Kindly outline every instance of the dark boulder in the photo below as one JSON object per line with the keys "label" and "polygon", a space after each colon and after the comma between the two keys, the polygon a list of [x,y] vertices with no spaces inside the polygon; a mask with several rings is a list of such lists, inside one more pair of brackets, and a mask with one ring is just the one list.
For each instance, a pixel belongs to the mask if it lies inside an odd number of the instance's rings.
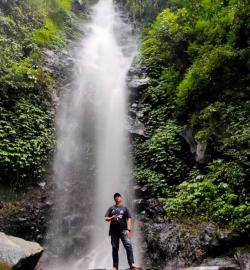
{"label": "dark boulder", "polygon": [[128,72],[127,75],[127,85],[129,90],[129,94],[130,102],[132,103],[138,101],[139,97],[141,97],[142,91],[145,89],[149,86],[150,80],[147,76],[145,72],[142,67],[141,67],[135,64],[136,60],[135,60],[132,66]]}

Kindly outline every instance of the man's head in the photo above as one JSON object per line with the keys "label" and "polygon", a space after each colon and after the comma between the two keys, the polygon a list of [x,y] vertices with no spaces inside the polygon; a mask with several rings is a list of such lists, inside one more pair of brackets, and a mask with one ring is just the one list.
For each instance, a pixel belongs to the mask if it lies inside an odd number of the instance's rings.
{"label": "man's head", "polygon": [[115,203],[118,204],[122,203],[123,198],[122,197],[120,193],[115,193],[114,196]]}

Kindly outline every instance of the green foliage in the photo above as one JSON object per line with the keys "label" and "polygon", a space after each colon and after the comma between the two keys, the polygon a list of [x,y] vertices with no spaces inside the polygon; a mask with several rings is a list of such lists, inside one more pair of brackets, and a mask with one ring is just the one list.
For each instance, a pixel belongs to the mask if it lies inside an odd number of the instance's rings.
{"label": "green foliage", "polygon": [[170,217],[186,218],[185,217],[195,216],[205,220],[213,220],[224,226],[238,227],[242,230],[249,230],[250,212],[249,198],[247,198],[247,194],[242,192],[241,186],[246,180],[246,175],[239,165],[235,162],[226,163],[222,160],[214,160],[213,163],[208,165],[208,170],[206,174],[201,174],[197,171],[192,172],[190,175],[190,180],[185,181],[177,186],[177,191],[173,198],[161,199],[165,206],[166,213]]}
{"label": "green foliage", "polygon": [[168,5],[167,1],[161,0],[143,0],[139,1],[133,0],[126,0],[125,3],[129,10],[133,21],[135,22],[139,22],[145,24],[151,22],[162,9]]}
{"label": "green foliage", "polygon": [[11,68],[8,69],[5,76],[2,76],[1,81],[3,86],[7,88],[11,88],[13,92],[16,88],[16,91],[24,90],[23,91],[22,93],[26,93],[31,92],[35,88],[37,92],[38,90],[42,89],[46,90],[50,82],[50,75],[44,71],[45,70],[41,67],[35,66],[28,60],[30,59],[26,59],[19,62],[14,63]]}
{"label": "green foliage", "polygon": [[173,115],[175,108],[175,97],[176,87],[178,82],[179,76],[179,72],[172,68],[167,68],[162,71],[161,77],[157,80],[151,80],[151,84],[145,91],[144,96],[145,104],[147,101],[148,106],[144,108],[144,112],[147,116],[147,119],[144,120],[148,128],[147,129],[148,134],[152,133],[156,129],[160,127],[165,125],[166,121]]}
{"label": "green foliage", "polygon": [[47,18],[45,21],[44,26],[43,28],[37,29],[34,33],[33,39],[35,43],[41,46],[47,46],[52,47],[61,43],[62,43],[63,46],[63,42],[60,36],[58,29],[54,23],[51,19]]}
{"label": "green foliage", "polygon": [[176,13],[172,12],[169,8],[166,9],[158,15],[155,21],[152,25],[146,36],[143,40],[141,46],[141,64],[146,67],[151,77],[158,77],[162,70],[167,67],[171,67],[173,63],[178,64],[178,68],[180,68],[179,64],[182,64],[182,60],[185,59],[185,52],[184,50],[186,46],[187,38],[192,32],[192,29],[188,25],[184,24],[188,19],[188,14],[186,8],[178,9]]}
{"label": "green foliage", "polygon": [[12,184],[17,183],[21,185],[28,181],[32,182],[35,178],[37,180],[42,177],[42,176],[45,171],[45,166],[49,158],[49,154],[53,148],[53,139],[52,114],[44,111],[30,102],[21,99],[15,106],[12,111],[8,111],[0,107],[0,165],[2,172],[1,178],[5,181],[9,180]]}
{"label": "green foliage", "polygon": [[164,174],[158,173],[155,171],[153,171],[142,166],[140,167],[136,167],[136,169],[134,171],[134,176],[139,184],[140,184],[147,188],[148,191],[154,196],[161,196],[162,194],[166,194],[168,186],[164,178]]}
{"label": "green foliage", "polygon": [[[233,49],[230,45],[224,45],[226,46],[221,46],[209,48],[205,48],[210,50],[206,52],[202,52],[201,57],[194,61],[191,67],[187,71],[184,78],[181,82],[178,87],[177,94],[178,99],[177,102],[179,103],[183,102],[190,97],[198,99],[197,95],[206,90],[209,91],[211,84],[214,80],[213,76],[217,76],[218,73],[222,71],[224,67],[228,68],[228,65],[231,64],[237,55]],[[214,90],[217,91],[216,87]]]}
{"label": "green foliage", "polygon": [[[250,173],[250,144],[249,115],[250,105],[249,101],[250,91],[249,85],[250,81],[249,49],[250,39],[250,6],[248,1],[244,0],[215,1],[205,0],[171,0],[167,8],[158,14],[150,26],[146,24],[145,32],[142,38],[140,54],[140,63],[146,70],[150,79],[150,86],[142,92],[142,96],[144,112],[144,120],[148,137],[145,141],[134,141],[134,148],[137,165],[135,169],[137,180],[142,184],[146,186],[165,202],[167,213],[170,217],[189,217],[194,216],[218,222],[222,226],[230,226],[245,231],[249,230],[249,192],[248,181]],[[181,130],[182,126],[187,125],[192,127],[194,136],[197,141],[206,143],[205,163],[196,167],[194,156],[187,152],[188,145],[182,142],[179,136],[173,136],[172,129],[165,129],[171,122],[178,128],[177,135]],[[131,0],[131,8],[134,15],[143,4],[136,4]],[[152,7],[152,14],[156,11]],[[168,134],[172,139],[167,138]]]}
{"label": "green foliage", "polygon": [[135,172],[135,176],[139,182],[145,184],[149,188],[153,195],[164,194],[164,189],[167,189],[168,185],[172,185],[177,184],[180,180],[182,175],[185,170],[185,166],[181,159],[181,144],[179,136],[179,127],[172,121],[168,121],[166,125],[158,128],[150,139],[145,141],[143,144],[137,145],[135,151],[136,159],[139,164],[136,168]]}
{"label": "green foliage", "polygon": [[41,16],[41,20],[44,22],[41,28],[35,30],[33,34],[33,41],[40,46],[54,47],[59,46],[63,46],[64,39],[63,34],[64,34],[62,30],[66,27],[68,23],[70,23],[71,18],[73,15],[71,12],[72,4],[72,0],[55,0],[49,1],[47,0],[40,2],[33,0],[29,0],[32,11],[36,13]]}
{"label": "green foliage", "polygon": [[32,12],[42,16],[43,17],[49,17],[53,20],[58,22],[63,23],[62,20],[66,18],[69,14],[67,14],[71,11],[72,7],[72,0],[45,0],[41,1],[31,0],[27,0],[28,4],[32,11]]}
{"label": "green foliage", "polygon": [[51,104],[52,90],[56,85],[56,78],[44,66],[44,55],[42,47],[57,49],[65,45],[67,35],[72,33],[74,14],[71,12],[73,0],[45,0],[39,1],[35,0],[19,1],[10,0],[1,2],[0,23],[0,66],[0,145],[0,164],[1,176],[0,181],[13,186],[22,186],[34,183],[42,177],[47,167],[47,163],[54,145],[53,138],[54,129],[52,124],[53,120],[53,115],[51,112]]}

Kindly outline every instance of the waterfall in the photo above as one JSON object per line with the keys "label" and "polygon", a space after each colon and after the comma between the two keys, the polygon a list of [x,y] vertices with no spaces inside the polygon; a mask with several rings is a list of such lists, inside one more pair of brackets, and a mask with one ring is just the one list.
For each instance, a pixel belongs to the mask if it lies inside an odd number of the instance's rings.
{"label": "waterfall", "polygon": [[[104,215],[108,207],[114,204],[112,195],[116,192],[121,193],[125,199],[124,204],[132,208],[133,192],[131,186],[131,165],[129,155],[129,146],[127,120],[127,100],[126,75],[136,53],[136,43],[129,24],[122,20],[120,12],[116,8],[112,0],[101,0],[92,7],[92,18],[89,22],[84,24],[84,36],[76,51],[75,63],[73,75],[73,82],[63,93],[57,113],[56,129],[57,133],[57,147],[54,157],[53,169],[54,173],[56,196],[55,209],[47,237],[47,243],[49,258],[49,264],[47,269],[70,269],[74,270],[100,268],[108,268],[112,266],[111,246],[108,234],[109,223],[104,221]],[[120,253],[120,267],[126,267],[125,250]],[[135,248],[136,234],[132,239]]]}

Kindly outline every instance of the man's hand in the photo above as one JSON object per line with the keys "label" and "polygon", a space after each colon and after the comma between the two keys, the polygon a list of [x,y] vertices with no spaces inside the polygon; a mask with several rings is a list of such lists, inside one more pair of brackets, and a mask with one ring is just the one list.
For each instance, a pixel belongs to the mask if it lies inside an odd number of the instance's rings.
{"label": "man's hand", "polygon": [[119,214],[117,214],[113,215],[110,219],[110,221],[116,220],[116,219],[118,215]]}
{"label": "man's hand", "polygon": [[118,215],[117,213],[116,215],[114,215],[110,217],[105,217],[106,222],[107,221],[111,221],[116,220],[116,219]]}

